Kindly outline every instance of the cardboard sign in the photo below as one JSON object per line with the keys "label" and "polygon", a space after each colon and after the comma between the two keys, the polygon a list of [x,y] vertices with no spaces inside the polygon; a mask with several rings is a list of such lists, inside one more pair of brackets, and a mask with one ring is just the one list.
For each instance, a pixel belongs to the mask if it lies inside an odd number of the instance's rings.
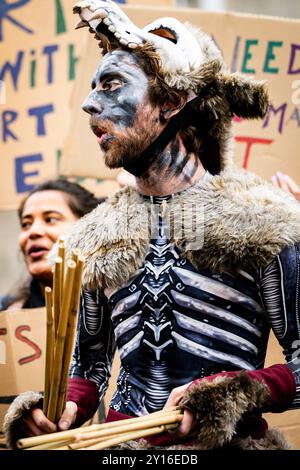
{"label": "cardboard sign", "polygon": [[25,391],[34,391],[38,392],[43,391],[44,383],[44,364],[45,358],[44,354],[46,341],[46,313],[45,308],[37,308],[35,309],[23,309],[0,312],[0,431],[1,431],[4,416],[8,408],[14,397]]}
{"label": "cardboard sign", "polygon": [[[182,21],[188,21],[199,27],[212,36],[223,53],[226,64],[233,71],[238,71],[260,80],[267,80],[271,99],[270,111],[264,120],[250,121],[236,121],[234,125],[235,145],[235,159],[238,165],[255,172],[269,179],[277,171],[287,172],[300,183],[300,162],[298,144],[300,132],[300,21],[285,19],[228,13],[217,13],[188,9],[171,9],[127,6],[123,9],[137,25],[141,27],[159,17],[173,16]],[[72,97],[72,118],[70,130],[63,151],[61,171],[66,175],[105,178],[113,178],[116,174],[105,167],[98,144],[88,125],[88,116],[81,109],[81,105],[90,89],[90,82],[100,57],[97,42],[86,31],[87,37]]]}
{"label": "cardboard sign", "polygon": [[[47,179],[58,176],[60,150],[66,136],[70,121],[69,97],[77,70],[83,37],[81,33],[75,30],[74,26],[78,19],[71,11],[77,0],[0,0],[0,178],[0,209],[15,209],[23,197],[36,185]],[[152,5],[173,5],[173,0],[153,0]],[[137,2],[143,4],[143,0]]]}
{"label": "cardboard sign", "polygon": [[64,139],[70,114],[68,106],[68,99],[75,76],[82,39],[74,34],[74,19],[72,13],[73,0],[23,0],[19,2],[0,1],[0,19],[2,27],[0,37],[0,79],[5,85],[5,99],[0,106],[0,130],[1,160],[0,183],[0,208],[10,209],[15,208],[21,198],[37,184],[43,180],[57,175],[58,165],[58,152]]}

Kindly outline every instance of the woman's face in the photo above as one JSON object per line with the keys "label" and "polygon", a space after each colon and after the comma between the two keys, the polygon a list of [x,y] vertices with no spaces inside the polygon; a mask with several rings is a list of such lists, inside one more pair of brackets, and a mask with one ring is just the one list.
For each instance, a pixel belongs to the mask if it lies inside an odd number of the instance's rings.
{"label": "woman's face", "polygon": [[19,237],[19,244],[24,255],[25,262],[30,273],[33,277],[41,281],[52,280],[52,275],[51,268],[48,263],[47,258],[49,252],[58,238],[78,219],[71,210],[67,202],[67,198],[62,191],[54,190],[46,190],[35,193],[28,198],[23,209],[21,219],[21,231]]}

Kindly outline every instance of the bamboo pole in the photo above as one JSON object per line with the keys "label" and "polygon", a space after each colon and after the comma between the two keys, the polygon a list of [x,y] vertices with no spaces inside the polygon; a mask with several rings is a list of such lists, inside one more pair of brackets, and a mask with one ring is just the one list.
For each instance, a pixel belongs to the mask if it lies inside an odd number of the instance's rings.
{"label": "bamboo pole", "polygon": [[44,414],[47,414],[50,390],[51,379],[53,370],[54,351],[55,345],[55,335],[53,318],[52,303],[52,290],[50,287],[46,287],[45,290],[46,312],[47,314],[47,331],[45,367],[45,386],[44,393],[43,410]]}
{"label": "bamboo pole", "polygon": [[61,284],[61,304],[62,306],[63,297],[63,293],[65,277],[65,248],[64,239],[61,237],[59,240],[58,251],[58,255],[62,260],[61,274],[60,272],[61,278],[60,282]]}
{"label": "bamboo pole", "polygon": [[78,258],[80,255],[79,250],[75,249],[73,249],[72,252],[72,258],[71,258],[77,265]]}
{"label": "bamboo pole", "polygon": [[26,450],[53,450],[60,449],[60,447],[64,447],[67,451],[69,449],[68,444],[69,444],[73,441],[69,439],[70,440],[66,440],[58,442],[54,442],[42,444],[29,448],[23,449]]}
{"label": "bamboo pole", "polygon": [[[67,446],[70,450],[75,450],[82,449],[86,447],[89,447],[93,445],[107,440],[107,439],[106,435],[105,437],[96,438],[83,441],[75,442],[74,441],[70,442]],[[114,438],[118,436],[118,434],[114,434],[110,435],[110,438]]]}
{"label": "bamboo pole", "polygon": [[67,327],[68,334],[65,340],[63,359],[61,377],[57,407],[56,416],[56,421],[58,421],[62,414],[63,410],[65,406],[65,400],[67,388],[68,378],[68,373],[72,354],[73,350],[75,333],[77,324],[77,314],[79,306],[80,298],[80,292],[82,275],[84,263],[84,258],[77,255],[77,265],[75,271],[72,293],[71,305],[70,310],[69,319]]}
{"label": "bamboo pole", "polygon": [[84,450],[103,450],[108,448],[113,447],[127,441],[132,440],[138,439],[144,437],[160,434],[168,429],[167,426],[159,426],[148,429],[138,430],[139,431],[124,433],[116,437],[112,438],[95,445],[81,449]]}
{"label": "bamboo pole", "polygon": [[62,371],[61,367],[63,358],[65,339],[66,337],[68,320],[71,303],[71,299],[76,265],[74,261],[68,259],[67,265],[67,269],[61,314],[59,320],[57,338],[55,350],[55,354],[52,385],[50,393],[49,403],[47,416],[49,420],[55,422],[57,405]]}
{"label": "bamboo pole", "polygon": [[[54,433],[19,439],[17,442],[17,447],[20,449],[32,448],[41,445],[49,443],[59,443],[72,438],[76,439],[74,437],[78,432],[78,428],[64,431],[54,432]],[[80,428],[81,432],[88,428],[99,426],[99,425],[95,424],[88,427]]]}
{"label": "bamboo pole", "polygon": [[171,408],[166,410],[162,410],[145,416],[122,420],[106,423],[97,424],[93,424],[89,426],[84,426],[79,428],[62,431],[57,432],[49,434],[25,438],[18,440],[17,445],[18,448],[23,449],[36,446],[42,444],[62,441],[73,438],[80,433],[84,433],[96,430],[105,429],[111,429],[114,434],[114,428],[119,427],[122,422],[129,421],[132,423],[135,423],[141,421],[146,421],[153,420],[153,416],[167,415],[173,412],[175,408]]}
{"label": "bamboo pole", "polygon": [[57,335],[58,326],[59,322],[61,307],[62,285],[61,286],[62,268],[62,258],[58,257],[55,260],[54,272],[53,279],[53,307],[54,323],[54,327],[55,335]]}

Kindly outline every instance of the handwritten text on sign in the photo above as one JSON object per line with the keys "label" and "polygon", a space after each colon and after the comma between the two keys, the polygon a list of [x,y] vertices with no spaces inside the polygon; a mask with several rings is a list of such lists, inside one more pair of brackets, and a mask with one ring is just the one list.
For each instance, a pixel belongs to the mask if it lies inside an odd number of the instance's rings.
{"label": "handwritten text on sign", "polygon": [[44,179],[57,176],[59,150],[64,139],[69,120],[69,96],[75,76],[82,36],[74,33],[74,19],[72,13],[73,0],[22,0],[11,2],[0,0],[0,76],[1,90],[0,113],[0,135],[1,161],[0,184],[0,207],[13,208],[23,195]]}

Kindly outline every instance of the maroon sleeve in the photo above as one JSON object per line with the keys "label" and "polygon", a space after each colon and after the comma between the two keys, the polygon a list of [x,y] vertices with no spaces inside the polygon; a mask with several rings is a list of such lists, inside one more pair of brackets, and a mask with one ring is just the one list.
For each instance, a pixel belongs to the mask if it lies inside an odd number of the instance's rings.
{"label": "maroon sleeve", "polygon": [[76,420],[72,427],[78,427],[85,423],[85,422],[93,417],[99,405],[99,394],[98,389],[96,383],[90,380],[85,379],[81,378],[70,378],[68,382],[67,401],[72,401],[76,403],[78,408]]}
{"label": "maroon sleeve", "polygon": [[[269,395],[269,399],[262,412],[282,412],[288,409],[295,397],[296,393],[296,382],[293,374],[289,367],[283,364],[277,364],[267,368],[251,371],[246,371],[247,375],[252,379],[263,383],[268,387]],[[195,380],[190,386],[191,387],[195,384],[205,379],[212,382],[217,377],[221,376],[228,377],[234,377],[243,371],[234,371],[232,372],[223,372],[199,379]]]}
{"label": "maroon sleeve", "polygon": [[262,412],[282,412],[287,410],[294,400],[296,393],[296,382],[293,374],[289,367],[283,364],[277,364],[266,368],[253,371],[249,371],[248,375],[255,380],[261,381],[267,385],[270,395],[269,401],[266,405],[266,407]]}

